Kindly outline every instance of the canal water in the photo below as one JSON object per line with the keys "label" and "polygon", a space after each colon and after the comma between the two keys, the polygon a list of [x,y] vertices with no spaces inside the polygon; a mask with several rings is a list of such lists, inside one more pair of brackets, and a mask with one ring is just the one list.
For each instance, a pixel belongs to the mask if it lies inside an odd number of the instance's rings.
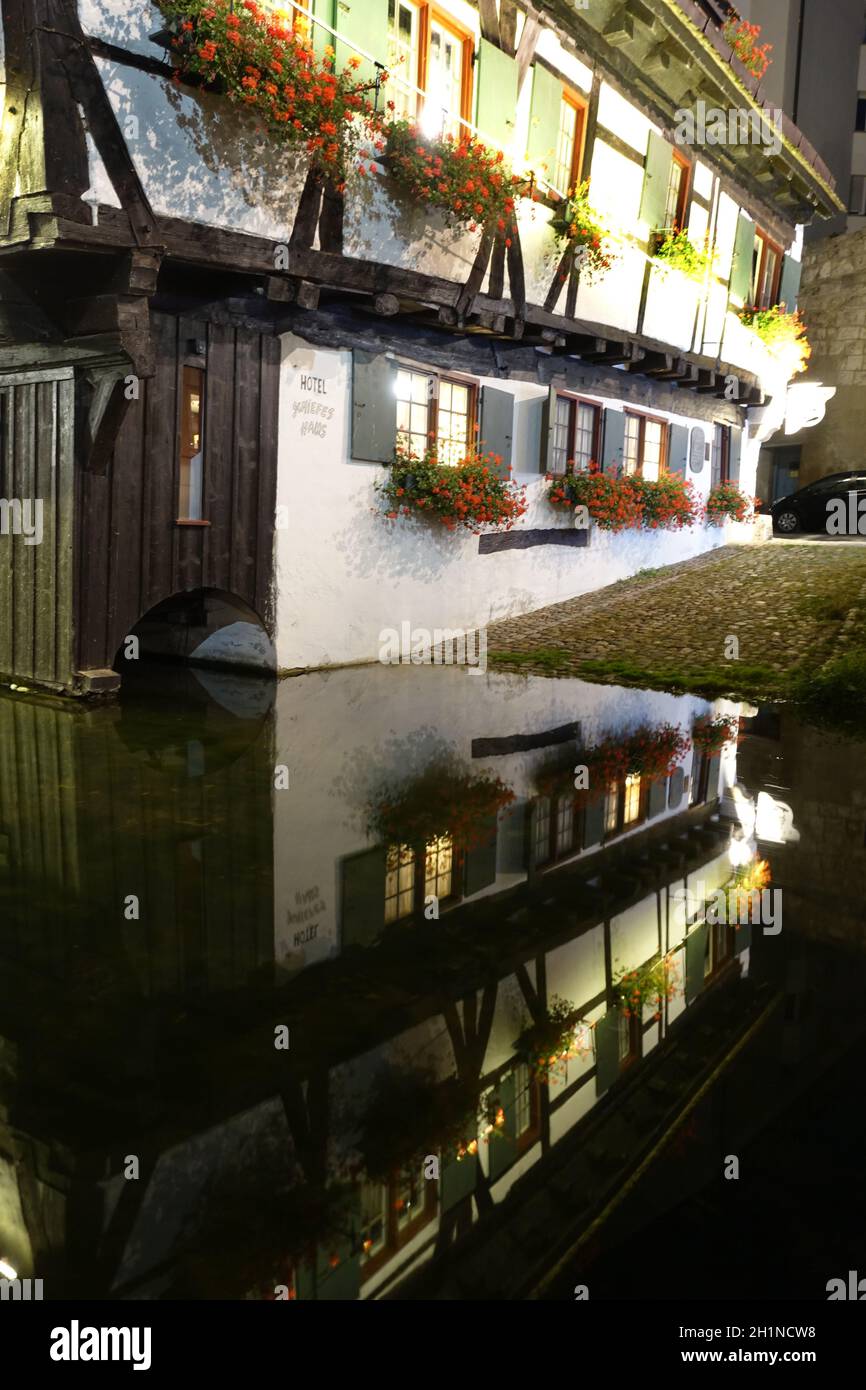
{"label": "canal water", "polygon": [[[863,1264],[862,1105],[866,972],[866,744],[807,726],[785,709],[458,668],[405,666],[339,670],[276,682],[204,669],[151,668],[127,683],[118,702],[90,708],[21,692],[0,694],[0,1258],[22,1278],[43,1278],[46,1298],[441,1299],[787,1297],[826,1299],[828,1282]],[[757,888],[743,911],[731,885]]]}

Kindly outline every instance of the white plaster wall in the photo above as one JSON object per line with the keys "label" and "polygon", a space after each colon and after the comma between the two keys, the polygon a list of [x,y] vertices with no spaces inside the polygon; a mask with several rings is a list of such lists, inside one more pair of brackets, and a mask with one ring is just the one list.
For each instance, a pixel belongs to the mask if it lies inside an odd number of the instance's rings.
{"label": "white plaster wall", "polygon": [[[423,628],[474,627],[597,589],[640,570],[674,563],[725,543],[725,529],[699,526],[680,532],[626,532],[616,535],[593,528],[587,548],[543,546],[479,556],[477,537],[411,518],[385,519],[373,485],[387,475],[385,467],[350,459],[351,352],[313,348],[292,335],[284,336],[281,374],[276,549],[277,665],[284,670],[377,660],[386,628],[400,630],[403,620]],[[547,395],[544,386],[490,379],[494,388],[511,391],[516,399],[513,459],[516,481],[527,486],[528,512],[518,525],[523,528],[568,528],[569,517],[546,502],[546,483],[538,469],[540,412],[529,404]],[[311,417],[302,413],[301,376],[321,376],[326,388],[315,400],[325,413],[314,419],[318,433],[310,432]],[[688,475],[702,497],[709,491],[710,469]],[[758,448],[753,446],[754,459],[742,468],[743,487],[752,488]],[[706,428],[706,422],[659,411],[666,419]],[[596,396],[600,404],[619,404]]]}

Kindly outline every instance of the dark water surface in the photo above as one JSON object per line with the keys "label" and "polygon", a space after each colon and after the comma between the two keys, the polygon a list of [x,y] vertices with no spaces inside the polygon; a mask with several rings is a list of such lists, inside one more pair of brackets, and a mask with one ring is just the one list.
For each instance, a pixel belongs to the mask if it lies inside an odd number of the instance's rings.
{"label": "dark water surface", "polygon": [[[0,1258],[55,1298],[563,1298],[584,1284],[593,1298],[826,1297],[826,1282],[866,1263],[862,1172],[866,935],[866,745],[803,726],[790,712],[581,683],[437,668],[375,667],[270,682],[212,671],[157,669],[128,684],[118,703],[90,709],[23,694],[0,694]],[[773,922],[706,923],[705,902],[758,859],[768,861]],[[653,777],[652,752],[665,725],[688,737],[702,715],[732,718],[738,738],[720,750],[681,750],[676,771]],[[666,961],[667,997],[627,1016],[618,980]],[[575,791],[574,766],[587,764],[591,789]],[[610,753],[603,766],[580,754],[603,743]]]}

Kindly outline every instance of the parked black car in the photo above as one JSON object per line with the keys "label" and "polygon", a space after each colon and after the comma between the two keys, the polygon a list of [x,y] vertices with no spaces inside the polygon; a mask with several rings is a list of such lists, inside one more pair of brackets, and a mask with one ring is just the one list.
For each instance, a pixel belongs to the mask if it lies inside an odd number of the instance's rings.
{"label": "parked black car", "polygon": [[[803,532],[828,532],[832,534],[866,534],[866,468],[858,471],[842,472],[828,475],[773,503],[770,509],[774,532],[779,535],[788,536]],[[839,517],[832,527],[828,528],[828,520]],[[856,501],[851,502],[848,496],[855,493]]]}

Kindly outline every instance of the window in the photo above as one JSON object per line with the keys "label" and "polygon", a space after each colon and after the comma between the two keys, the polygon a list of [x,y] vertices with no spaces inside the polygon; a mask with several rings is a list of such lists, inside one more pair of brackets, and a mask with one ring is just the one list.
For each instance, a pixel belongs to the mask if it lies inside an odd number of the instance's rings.
{"label": "window", "polygon": [[648,786],[639,773],[630,773],[620,781],[609,784],[606,795],[604,810],[604,830],[606,838],[622,831],[643,821],[647,814]]}
{"label": "window", "polygon": [[651,481],[656,480],[666,471],[668,427],[664,421],[626,411],[625,416],[625,428],[623,469],[626,474],[638,474]]}
{"label": "window", "polygon": [[459,135],[462,122],[469,121],[471,108],[471,66],[474,49],[473,37],[430,4],[415,4],[408,0],[389,0],[389,25],[387,59],[389,73],[388,98],[395,103],[395,115],[419,119],[423,133],[431,137],[446,134]]}
{"label": "window", "polygon": [[436,1184],[423,1178],[419,1164],[398,1170],[385,1182],[363,1182],[361,1190],[360,1233],[362,1279],[373,1274],[435,1216]]}
{"label": "window", "polygon": [[625,782],[623,806],[623,821],[625,825],[633,824],[639,819],[641,806],[641,775],[631,773],[626,776]]}
{"label": "window", "polygon": [[439,463],[455,466],[465,455],[473,437],[477,388],[472,383],[402,367],[396,373],[395,389],[397,400],[397,445],[421,458],[431,443],[435,443]]}
{"label": "window", "polygon": [[565,88],[561,100],[556,159],[554,168],[553,185],[560,193],[567,194],[580,182],[586,114],[586,105]]}
{"label": "window", "polygon": [[591,461],[597,461],[600,423],[600,407],[564,394],[558,394],[555,399],[551,456],[551,472],[563,474],[570,471],[570,464],[576,472],[587,470]]}
{"label": "window", "polygon": [[757,229],[754,242],[751,288],[751,303],[759,308],[769,308],[775,304],[778,296],[782,253],[781,248],[769,239],[765,233]]}
{"label": "window", "polygon": [[712,463],[711,486],[730,481],[730,426],[715,424],[712,450]]}
{"label": "window", "polygon": [[685,226],[686,210],[688,197],[690,168],[688,162],[675,150],[672,157],[666,200],[664,219],[664,229],[674,228],[681,229]]}
{"label": "window", "polygon": [[534,864],[541,867],[574,854],[580,847],[580,814],[576,811],[573,795],[567,794],[553,797],[539,797],[535,804],[534,837]]}
{"label": "window", "polygon": [[[508,1066],[501,1072],[483,1099],[487,1117],[487,1123],[516,1141],[516,1157],[521,1155],[537,1141],[540,1131],[540,1112],[538,1086],[527,1064],[520,1062]],[[498,1141],[496,1134],[489,1134],[488,1141],[491,1151],[491,1166],[494,1162],[495,1146]]]}
{"label": "window", "polygon": [[430,841],[421,849],[403,845],[389,845],[386,857],[384,923],[388,925],[411,916],[423,908],[425,898],[434,895],[441,901],[457,897],[454,884],[455,862],[453,843],[450,835],[442,835]]}
{"label": "window", "polygon": [[855,127],[855,132],[866,132],[866,95],[861,94],[858,97],[856,108]]}
{"label": "window", "polygon": [[639,1052],[640,1028],[640,1019],[634,1015],[627,1017],[621,1012],[619,1020],[619,1060],[621,1066],[626,1066],[635,1060]]}
{"label": "window", "polygon": [[184,366],[182,380],[180,469],[179,484],[178,521],[202,521],[203,482],[203,410],[205,373],[200,367]]}

